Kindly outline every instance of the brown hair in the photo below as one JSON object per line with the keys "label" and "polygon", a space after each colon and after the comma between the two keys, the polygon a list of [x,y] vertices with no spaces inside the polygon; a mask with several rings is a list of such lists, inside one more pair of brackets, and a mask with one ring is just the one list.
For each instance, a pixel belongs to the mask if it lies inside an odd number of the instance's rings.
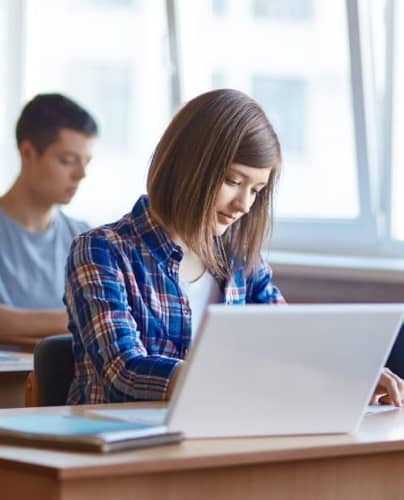
{"label": "brown hair", "polygon": [[60,130],[64,128],[73,130],[89,137],[97,136],[98,132],[98,127],[94,118],[82,107],[78,103],[67,97],[61,94],[38,94],[25,105],[18,119],[16,127],[16,135],[18,148],[24,140],[30,141],[38,154],[42,154],[49,145],[57,141]]}
{"label": "brown hair", "polygon": [[[198,254],[209,269],[221,277],[229,276],[232,260],[239,264],[244,261],[249,275],[257,262],[263,241],[271,225],[273,192],[278,177],[281,155],[278,138],[263,111],[255,101],[241,92],[230,89],[221,89],[205,93],[191,100],[178,111],[164,133],[153,154],[147,180],[147,188],[152,211],[163,225],[178,234],[190,248]],[[213,229],[216,216],[215,202],[225,177],[226,170],[233,162],[253,167],[271,167],[269,182],[259,194],[249,212],[229,227],[221,237],[215,239]]]}

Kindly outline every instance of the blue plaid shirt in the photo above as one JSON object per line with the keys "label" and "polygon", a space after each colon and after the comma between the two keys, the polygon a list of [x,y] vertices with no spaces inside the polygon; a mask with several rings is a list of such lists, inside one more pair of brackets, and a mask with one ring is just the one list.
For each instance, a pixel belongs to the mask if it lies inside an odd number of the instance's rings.
{"label": "blue plaid shirt", "polygon": [[[68,397],[69,404],[116,402],[136,400],[165,400],[169,380],[179,361],[185,359],[191,340],[191,309],[187,298],[183,293],[179,284],[179,265],[183,255],[182,251],[150,217],[147,197],[142,195],[131,212],[115,223],[91,230],[79,236],[74,240],[67,263],[67,276],[65,298],[69,319],[69,328],[73,335],[73,352],[75,363],[75,373]],[[246,280],[243,269],[238,269],[228,281],[220,284],[223,302],[229,304],[262,303],[278,303],[284,301],[278,289],[272,285],[270,269],[262,261],[253,277]]]}

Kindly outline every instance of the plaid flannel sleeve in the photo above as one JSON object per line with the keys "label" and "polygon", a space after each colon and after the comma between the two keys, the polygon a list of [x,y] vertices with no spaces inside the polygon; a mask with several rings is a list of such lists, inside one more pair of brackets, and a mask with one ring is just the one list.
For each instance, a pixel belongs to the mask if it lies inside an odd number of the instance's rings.
{"label": "plaid flannel sleeve", "polygon": [[135,318],[128,304],[124,275],[118,264],[118,255],[115,247],[104,236],[82,235],[74,241],[67,264],[66,294],[65,298],[72,332],[80,337],[85,353],[96,371],[109,401],[144,400],[164,400],[170,378],[180,360],[161,355],[149,355],[142,342]]}
{"label": "plaid flannel sleeve", "polygon": [[261,257],[259,264],[251,277],[247,282],[247,291],[246,302],[254,304],[281,304],[286,302],[279,289],[272,283],[272,271],[269,265],[265,263]]}

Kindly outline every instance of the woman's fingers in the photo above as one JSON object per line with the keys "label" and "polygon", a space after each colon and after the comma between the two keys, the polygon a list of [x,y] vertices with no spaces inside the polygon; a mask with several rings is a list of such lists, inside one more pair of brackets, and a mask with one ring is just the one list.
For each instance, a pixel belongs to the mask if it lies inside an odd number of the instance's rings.
{"label": "woman's fingers", "polygon": [[404,381],[397,375],[387,368],[384,368],[379,380],[376,390],[372,398],[372,405],[375,400],[382,404],[393,404],[396,406],[402,406],[404,394]]}

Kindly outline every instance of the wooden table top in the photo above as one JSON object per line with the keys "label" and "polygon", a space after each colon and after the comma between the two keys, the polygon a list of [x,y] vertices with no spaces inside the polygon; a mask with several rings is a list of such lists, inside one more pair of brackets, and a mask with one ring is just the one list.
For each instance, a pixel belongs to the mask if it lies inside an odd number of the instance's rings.
{"label": "wooden table top", "polygon": [[[103,476],[107,474],[116,476],[156,471],[166,471],[229,466],[234,465],[288,461],[398,451],[404,451],[404,410],[395,411],[365,416],[358,432],[353,434],[270,437],[186,440],[180,444],[176,444],[101,455],[101,454],[17,446],[0,446],[0,467],[11,469],[27,469],[39,471],[49,476],[61,478],[78,478]],[[86,410],[95,406],[11,409],[0,410],[0,416],[38,412],[50,414],[85,414]],[[129,403],[118,406],[123,407],[151,407],[150,403]],[[117,405],[99,405],[95,408],[117,408]]]}
{"label": "wooden table top", "polygon": [[[30,372],[33,368],[33,355],[30,353],[19,352],[5,351],[0,351],[0,373],[21,372]],[[10,356],[10,359],[7,358]],[[4,357],[1,356],[4,355]]]}

